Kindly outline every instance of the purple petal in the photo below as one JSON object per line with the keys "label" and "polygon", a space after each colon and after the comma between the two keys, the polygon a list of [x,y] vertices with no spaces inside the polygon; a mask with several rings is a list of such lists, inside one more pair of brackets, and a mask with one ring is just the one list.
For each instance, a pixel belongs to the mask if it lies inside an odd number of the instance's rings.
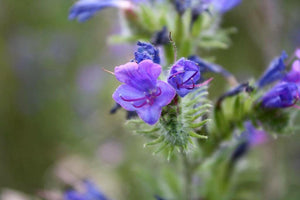
{"label": "purple petal", "polygon": [[292,70],[298,72],[300,72],[300,60],[297,60],[293,62],[292,66]]}
{"label": "purple petal", "polygon": [[159,105],[157,106],[163,107],[169,104],[173,99],[176,93],[176,92],[172,86],[171,86],[167,83],[163,81],[158,81],[157,84],[157,88],[158,86],[161,90],[161,95],[156,98],[154,104]]}
{"label": "purple petal", "polygon": [[148,91],[155,88],[156,82],[157,79],[161,72],[161,66],[152,62],[151,60],[145,60],[138,64],[134,62],[130,62],[124,65],[119,66],[115,68],[115,75],[118,80],[133,87],[142,91]]}
{"label": "purple petal", "polygon": [[296,50],[295,54],[299,60],[300,58],[300,48]]}
{"label": "purple petal", "polygon": [[232,9],[236,6],[241,3],[241,0],[212,0],[213,7],[219,12],[224,13]]}
{"label": "purple petal", "polygon": [[77,18],[79,22],[83,22],[91,18],[96,13],[100,11],[105,8],[112,7],[127,9],[132,7],[132,3],[128,1],[124,0],[79,0],[74,4],[70,10],[69,15],[69,19],[72,20],[76,18]]}
{"label": "purple petal", "polygon": [[[128,100],[132,100],[139,99],[145,97],[144,93],[142,91],[135,89],[135,88],[128,85],[122,84],[124,85],[119,86],[113,94],[113,99],[125,109],[129,111],[135,111],[136,109],[133,105],[132,103],[133,101],[124,101],[124,99]],[[134,105],[141,105],[143,102],[143,100],[138,100],[133,102],[136,104]]]}
{"label": "purple petal", "polygon": [[136,111],[139,116],[142,120],[150,125],[154,125],[159,119],[161,114],[162,109],[163,108],[156,104],[151,105],[153,106],[147,105],[141,108]]}
{"label": "purple petal", "polygon": [[162,69],[162,67],[158,64],[152,62],[154,61],[150,60],[146,60],[142,61],[139,65],[139,73],[143,74],[147,74],[147,76],[153,80],[157,80],[157,79],[161,73]]}

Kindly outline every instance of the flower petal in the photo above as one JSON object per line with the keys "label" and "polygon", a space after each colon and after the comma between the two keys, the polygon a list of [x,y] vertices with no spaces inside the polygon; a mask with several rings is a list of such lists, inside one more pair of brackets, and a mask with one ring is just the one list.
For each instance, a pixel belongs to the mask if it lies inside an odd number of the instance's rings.
{"label": "flower petal", "polygon": [[158,106],[160,105],[152,104],[154,105],[147,105],[141,108],[136,111],[139,116],[142,120],[150,125],[154,125],[159,119],[161,115],[162,107]]}
{"label": "flower petal", "polygon": [[169,104],[173,99],[176,93],[175,89],[170,85],[167,83],[163,81],[158,81],[157,83],[157,87],[161,89],[161,95],[158,96],[155,100],[154,104],[159,105],[157,106],[163,107]]}
{"label": "flower petal", "polygon": [[293,62],[292,66],[292,70],[295,71],[300,72],[300,60],[297,60]]}
{"label": "flower petal", "polygon": [[[132,87],[128,85],[122,84],[124,85],[120,85],[113,94],[112,98],[126,110],[131,111],[135,111],[136,109],[137,108],[133,106],[133,102],[136,105],[140,105],[145,101],[143,100],[136,100],[136,99],[140,99],[146,96],[144,94],[143,92]],[[130,100],[135,100],[137,101],[129,101]],[[124,101],[125,98],[127,101]]]}
{"label": "flower petal", "polygon": [[281,55],[278,57],[272,60],[272,61],[267,69],[263,75],[259,80],[257,84],[259,88],[261,88],[271,83],[280,79],[284,76],[285,70],[285,65],[284,60],[289,56],[286,54],[287,53],[283,51]]}
{"label": "flower petal", "polygon": [[130,62],[124,65],[121,65],[115,68],[115,75],[117,79],[121,82],[125,83],[135,88],[146,92],[150,90],[155,88],[156,84],[156,81],[161,72],[161,66],[152,62],[151,60],[145,60],[138,64],[134,62]]}
{"label": "flower petal", "polygon": [[70,10],[69,15],[69,19],[72,20],[76,18],[77,18],[79,22],[83,22],[91,18],[95,13],[100,11],[105,8],[111,7],[122,8],[124,9],[133,7],[132,6],[132,5],[129,1],[123,0],[78,0],[73,6]]}
{"label": "flower petal", "polygon": [[161,73],[162,69],[162,67],[158,64],[154,63],[150,60],[146,60],[142,61],[139,65],[139,70],[138,68],[139,73],[143,74],[147,74],[147,76],[153,80],[157,80],[157,79]]}

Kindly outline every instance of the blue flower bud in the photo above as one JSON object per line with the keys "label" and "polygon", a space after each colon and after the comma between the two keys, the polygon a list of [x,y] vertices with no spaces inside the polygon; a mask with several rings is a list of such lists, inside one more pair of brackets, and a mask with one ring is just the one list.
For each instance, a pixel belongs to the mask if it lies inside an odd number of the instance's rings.
{"label": "blue flower bud", "polygon": [[193,56],[188,57],[188,59],[196,63],[197,63],[200,68],[201,73],[210,72],[222,74],[224,77],[228,77],[231,76],[231,73],[230,73],[226,70],[220,66],[216,64],[207,62],[202,59],[199,57],[195,55],[191,55]]}
{"label": "blue flower bud", "polygon": [[159,64],[160,64],[159,50],[153,46],[153,45],[149,43],[141,42],[140,41],[137,43],[138,47],[137,51],[133,54],[135,54],[135,59],[137,63],[139,63],[144,60],[152,60],[154,63]]}
{"label": "blue flower bud", "polygon": [[269,66],[263,75],[259,80],[257,83],[258,87],[261,88],[278,80],[284,77],[285,73],[285,69],[286,67],[284,61],[288,56],[284,50],[281,55],[282,56],[276,57],[278,58],[273,59]]}
{"label": "blue flower bud", "polygon": [[276,85],[264,95],[261,99],[261,105],[266,108],[284,108],[294,106],[297,101],[299,98],[299,87],[294,83],[283,82]]}

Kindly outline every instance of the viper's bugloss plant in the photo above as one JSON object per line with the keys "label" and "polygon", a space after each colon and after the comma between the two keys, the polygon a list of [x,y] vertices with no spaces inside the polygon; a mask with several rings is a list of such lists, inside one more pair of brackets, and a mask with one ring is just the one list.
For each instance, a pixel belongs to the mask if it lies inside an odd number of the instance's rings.
{"label": "viper's bugloss plant", "polygon": [[[80,0],[71,7],[69,18],[84,21],[92,17],[99,11],[108,7],[118,7],[123,17],[121,28],[125,30],[119,35],[111,36],[109,42],[137,44],[136,51],[132,53],[132,58],[123,62],[111,72],[121,84],[112,95],[115,105],[111,111],[113,113],[122,108],[127,110],[127,124],[137,134],[143,135],[147,140],[143,146],[147,147],[152,146],[153,154],[162,153],[161,159],[174,163],[174,166],[185,170],[181,175],[177,171],[167,179],[176,181],[176,185],[184,186],[171,190],[175,193],[164,191],[154,191],[151,198],[162,199],[205,199],[209,200],[238,199],[245,193],[256,194],[255,190],[246,189],[235,190],[236,183],[250,180],[235,176],[235,168],[241,158],[247,159],[246,152],[269,139],[269,135],[280,135],[292,131],[293,120],[290,116],[292,111],[300,97],[300,49],[296,50],[293,56],[288,57],[287,53],[283,52],[273,60],[258,80],[254,80],[250,78],[239,83],[233,74],[222,65],[215,64],[212,58],[214,49],[227,49],[231,43],[229,35],[235,32],[234,28],[222,28],[220,22],[223,15],[240,4],[242,0],[146,0],[142,1],[116,0]],[[210,85],[214,83],[211,78],[207,79],[206,75],[213,76],[220,73],[227,89],[217,98],[209,97]],[[159,177],[150,184],[163,180]],[[173,185],[169,180],[166,184],[172,187]],[[256,195],[253,199],[260,199]]]}

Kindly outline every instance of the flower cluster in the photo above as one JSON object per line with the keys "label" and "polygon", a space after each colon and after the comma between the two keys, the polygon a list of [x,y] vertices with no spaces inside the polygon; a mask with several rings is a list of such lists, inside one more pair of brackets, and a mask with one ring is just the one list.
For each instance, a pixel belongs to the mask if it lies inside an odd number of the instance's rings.
{"label": "flower cluster", "polygon": [[137,42],[138,48],[135,54],[135,62],[131,62],[116,67],[114,73],[118,81],[119,81],[123,84],[117,88],[113,95],[113,99],[127,111],[136,111],[139,117],[145,122],[151,125],[155,124],[159,119],[163,107],[171,103],[176,93],[181,97],[185,96],[195,88],[203,86],[203,84],[199,84],[200,78],[200,68],[195,62],[182,58],[175,63],[171,68],[167,82],[158,79],[163,68],[158,64],[160,60],[158,50],[149,43]]}
{"label": "flower cluster", "polygon": [[[274,81],[280,79],[280,81],[263,96],[261,100],[263,107],[268,108],[284,108],[293,106],[297,107],[295,105],[299,99],[300,89],[300,64],[299,57],[293,62],[291,71],[287,73],[284,72],[285,66],[284,60],[288,57],[284,52],[281,57],[277,58],[272,62],[270,66],[266,72],[260,80],[258,84],[261,87]],[[298,49],[295,54],[297,56]]]}

